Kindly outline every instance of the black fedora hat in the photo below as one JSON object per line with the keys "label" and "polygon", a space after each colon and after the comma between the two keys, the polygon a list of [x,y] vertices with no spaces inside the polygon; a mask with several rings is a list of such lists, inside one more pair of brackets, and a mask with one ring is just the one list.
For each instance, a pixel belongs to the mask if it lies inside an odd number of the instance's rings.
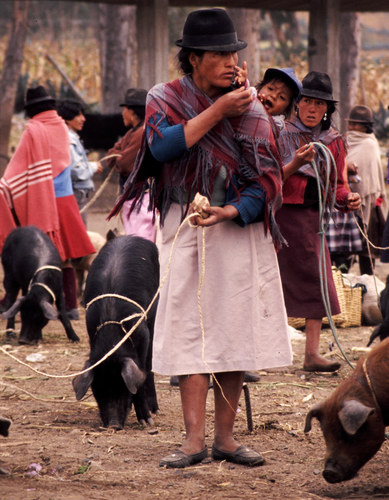
{"label": "black fedora hat", "polygon": [[148,92],[144,89],[138,88],[131,88],[126,91],[126,92],[124,100],[120,105],[121,106],[131,107],[132,106],[145,106],[146,102],[146,97]]}
{"label": "black fedora hat", "polygon": [[49,95],[46,89],[42,86],[38,86],[34,87],[27,88],[25,103],[25,108],[29,107],[36,104],[44,102],[48,102],[55,103],[55,99]]}
{"label": "black fedora hat", "polygon": [[374,120],[372,111],[368,106],[362,105],[355,105],[351,110],[349,116],[346,120],[349,121],[359,123],[363,123],[372,125],[374,124]]}
{"label": "black fedora hat", "polygon": [[244,49],[247,45],[247,43],[238,39],[232,20],[224,9],[216,8],[210,9],[202,9],[191,12],[188,16],[185,23],[183,31],[183,37],[175,42],[177,46],[190,49],[196,49],[208,51],[213,51],[234,52]]}
{"label": "black fedora hat", "polygon": [[311,71],[306,75],[302,81],[302,88],[300,92],[301,96],[311,97],[329,102],[336,103],[337,101],[333,99],[332,90],[332,84],[330,78],[326,73],[315,71]]}

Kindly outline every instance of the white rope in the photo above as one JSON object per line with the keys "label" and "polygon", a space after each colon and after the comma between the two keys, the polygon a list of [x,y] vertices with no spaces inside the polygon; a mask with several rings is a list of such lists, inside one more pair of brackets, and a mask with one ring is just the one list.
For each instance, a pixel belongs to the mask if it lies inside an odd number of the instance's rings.
{"label": "white rope", "polygon": [[[66,375],[55,375],[40,371],[17,358],[0,346],[0,351],[2,352],[18,363],[28,368],[32,371],[40,375],[51,378],[63,379],[76,377],[94,369],[114,353],[132,334],[140,324],[147,316],[147,315],[157,298],[160,290],[166,281],[170,266],[173,252],[177,239],[182,228],[191,218],[200,215],[196,212],[187,216],[182,222],[179,227],[172,243],[169,255],[167,267],[160,281],[160,284],[154,296],[146,310],[144,310],[138,320],[126,334],[110,351],[94,364],[91,366],[78,372]],[[90,306],[94,299],[87,305]],[[95,299],[98,299],[102,296],[100,296]],[[138,305],[140,309],[143,309]]]}

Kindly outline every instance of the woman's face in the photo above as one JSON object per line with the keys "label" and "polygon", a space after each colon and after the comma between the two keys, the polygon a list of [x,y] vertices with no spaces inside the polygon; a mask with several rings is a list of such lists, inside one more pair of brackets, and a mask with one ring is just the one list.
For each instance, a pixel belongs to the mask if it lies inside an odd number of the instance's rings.
{"label": "woman's face", "polygon": [[301,121],[305,126],[309,128],[313,128],[317,126],[321,121],[328,108],[328,104],[326,101],[319,99],[303,96],[298,104],[298,114]]}
{"label": "woman's face", "polygon": [[192,77],[196,85],[205,93],[210,97],[214,97],[220,93],[220,89],[227,88],[231,85],[232,79],[234,75],[234,69],[237,64],[238,60],[237,52],[222,52],[206,51],[202,56],[198,56],[192,52],[189,57],[189,60],[193,68]]}
{"label": "woman's face", "polygon": [[69,128],[74,131],[77,132],[81,131],[85,122],[86,119],[82,112],[81,112],[71,120],[67,120],[66,122]]}
{"label": "woman's face", "polygon": [[273,79],[267,83],[260,89],[259,93],[259,97],[268,113],[273,116],[279,115],[285,113],[293,98],[293,93],[291,89],[283,82],[277,79]]}

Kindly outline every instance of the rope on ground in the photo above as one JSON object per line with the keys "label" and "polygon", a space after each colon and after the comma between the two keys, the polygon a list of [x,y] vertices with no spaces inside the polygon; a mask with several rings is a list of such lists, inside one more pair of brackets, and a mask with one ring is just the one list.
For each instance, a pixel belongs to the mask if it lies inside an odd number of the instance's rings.
{"label": "rope on ground", "polygon": [[[81,209],[80,210],[81,215],[83,213],[98,199],[110,180],[113,174],[114,170],[112,167],[106,178],[89,202]],[[112,154],[104,157],[100,159],[100,162],[114,157],[119,157],[122,155],[118,154]]]}

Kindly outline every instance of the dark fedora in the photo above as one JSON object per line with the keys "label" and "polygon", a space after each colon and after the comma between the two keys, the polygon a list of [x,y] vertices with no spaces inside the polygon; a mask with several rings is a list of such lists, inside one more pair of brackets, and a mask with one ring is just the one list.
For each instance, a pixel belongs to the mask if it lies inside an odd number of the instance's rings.
{"label": "dark fedora", "polygon": [[302,85],[300,81],[295,74],[294,69],[290,67],[286,67],[284,68],[268,68],[264,74],[263,81],[269,82],[274,79],[280,80],[286,83],[293,91],[296,97],[299,94],[302,87]]}
{"label": "dark fedora", "polygon": [[328,74],[316,71],[311,71],[306,75],[302,81],[302,88],[300,92],[300,96],[310,97],[322,100],[329,102],[336,103],[337,101],[333,99],[332,90],[332,84],[330,78]]}
{"label": "dark fedora", "polygon": [[247,43],[238,39],[232,20],[224,9],[216,8],[204,9],[194,11],[189,14],[186,20],[183,31],[183,37],[175,42],[177,46],[190,49],[195,49],[209,51],[235,52],[244,49],[247,45]]}
{"label": "dark fedora", "polygon": [[46,89],[42,86],[37,86],[35,87],[31,87],[27,89],[25,103],[25,108],[32,106],[39,103],[48,102],[55,103],[55,98],[49,95]]}
{"label": "dark fedora", "polygon": [[125,95],[124,102],[119,105],[128,107],[135,106],[145,106],[146,102],[146,97],[148,92],[144,89],[138,88],[131,88],[127,90]]}
{"label": "dark fedora", "polygon": [[374,120],[372,111],[368,106],[362,105],[355,105],[351,110],[349,116],[346,120],[349,121],[359,123],[363,123],[372,125],[374,124]]}

